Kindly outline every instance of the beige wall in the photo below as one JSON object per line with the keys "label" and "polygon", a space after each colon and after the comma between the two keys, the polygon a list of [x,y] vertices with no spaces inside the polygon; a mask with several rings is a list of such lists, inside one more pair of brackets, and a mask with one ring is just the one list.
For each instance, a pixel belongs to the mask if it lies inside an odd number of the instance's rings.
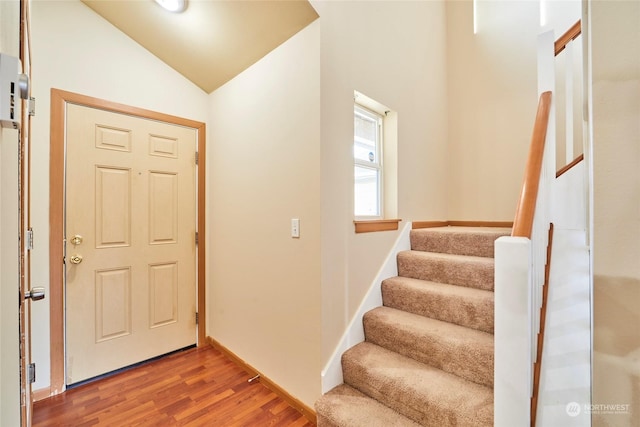
{"label": "beige wall", "polygon": [[[398,112],[399,187],[398,192],[399,216],[405,220],[446,218],[445,166],[446,130],[444,3],[433,2],[313,2],[321,18],[257,64],[212,94],[211,202],[212,240],[208,331],[215,338],[310,406],[320,393],[320,368],[330,355],[398,234],[393,232],[354,235],[352,189],[353,90],[358,90]],[[300,215],[303,236],[298,243],[288,237],[289,220],[296,215],[296,205],[308,213]],[[310,111],[317,108],[314,119],[290,117],[297,110]],[[272,177],[265,169],[273,173],[273,162],[283,169]],[[307,270],[290,270],[292,265],[306,265]],[[308,88],[298,87],[303,74]],[[271,84],[280,92],[266,91]],[[397,22],[402,22],[403,31],[397,31]],[[282,136],[281,127],[291,128]]]}
{"label": "beige wall", "polygon": [[[320,393],[320,116],[320,62],[319,25],[316,21],[210,95],[210,148],[208,155],[210,209],[208,213],[209,239],[207,333],[304,403],[311,406]],[[300,238],[290,237],[291,218],[300,219]]]}
{"label": "beige wall", "polygon": [[[0,426],[17,426],[20,422],[20,406],[18,312],[17,300],[19,291],[18,250],[18,169],[18,135],[15,129],[0,129]],[[0,6],[0,53],[19,57],[19,1],[1,1]]]}
{"label": "beige wall", "polygon": [[398,216],[405,221],[446,218],[446,123],[445,27],[444,2],[337,2],[311,1],[320,15],[321,37],[321,71],[322,93],[321,107],[322,217],[322,356],[323,364],[327,361],[397,236],[396,232],[371,233],[355,235],[353,223],[353,169],[352,161],[353,121],[352,117],[353,91],[357,90],[396,111],[398,116]]}
{"label": "beige wall", "polygon": [[[48,287],[48,164],[49,88],[54,87],[202,121],[209,125],[208,320],[206,332],[310,406],[320,393],[320,366],[328,359],[398,233],[353,234],[351,145],[353,90],[358,90],[398,112],[398,211],[402,220],[512,220],[537,102],[535,76],[535,36],[539,31],[537,2],[481,1],[478,35],[473,35],[471,2],[312,2],[321,18],[209,97],[77,1],[33,1],[34,94],[39,102],[34,125],[33,227],[36,232],[33,283]],[[614,371],[621,389],[638,396],[640,391],[629,387],[629,365],[615,365],[639,347],[619,324],[638,323],[640,314],[626,302],[638,300],[638,240],[631,231],[638,231],[638,185],[616,188],[620,173],[637,180],[637,135],[630,114],[637,111],[637,78],[625,78],[634,56],[594,45],[595,226],[596,296],[596,397],[612,404],[612,386],[597,381]],[[34,305],[33,322],[38,325],[33,350],[39,372],[35,389],[47,387],[49,371],[48,304]],[[598,40],[615,40],[615,32],[603,37],[620,21],[632,28],[634,15],[617,8],[619,16],[595,4],[594,33]],[[301,239],[289,238],[290,218],[301,218]],[[637,11],[637,1],[623,4]],[[3,336],[8,329],[0,317]],[[619,241],[628,251],[618,251]],[[624,143],[635,135],[635,143]]]}
{"label": "beige wall", "polygon": [[[448,200],[449,220],[466,220],[513,221],[537,105],[537,37],[541,32],[553,30],[556,39],[581,18],[581,2],[577,0],[545,0],[544,25],[541,25],[541,1],[485,0],[477,2],[477,34],[473,32],[473,2],[469,0],[447,2],[447,62],[449,113]],[[580,128],[581,106],[577,103],[575,113]],[[563,157],[557,164],[565,166],[563,144],[559,150]],[[576,154],[582,152],[582,142],[577,142]],[[575,60],[580,68],[580,55],[577,51]],[[563,93],[555,93],[556,101],[564,97]]]}
{"label": "beige wall", "polygon": [[640,244],[640,1],[594,1],[591,5],[591,21],[593,88],[593,120],[594,238],[593,242],[594,306],[594,363],[593,404],[630,404],[630,412],[619,414],[594,414],[593,426],[614,426],[623,427],[640,425],[640,344]]}
{"label": "beige wall", "polygon": [[479,1],[477,5],[477,34],[473,34],[473,5],[471,1],[447,1],[447,62],[449,113],[449,150],[447,174],[448,188],[448,219],[459,220],[513,221],[537,105],[537,83],[536,38],[539,32],[539,3],[535,1]]}
{"label": "beige wall", "polygon": [[0,129],[0,263],[0,407],[0,425],[18,425],[19,419],[20,386],[19,381],[19,339],[18,306],[19,284],[18,215],[18,142],[17,131],[10,129]]}
{"label": "beige wall", "polygon": [[[49,202],[49,122],[50,88],[56,88],[200,121],[207,122],[208,97],[205,93],[100,17],[79,1],[46,1],[34,0],[32,6],[33,94],[37,100],[37,113],[33,120],[32,189],[32,224],[35,236],[35,243],[32,255],[32,280],[35,285],[49,288],[48,266]],[[37,381],[34,386],[34,391],[49,386],[50,369],[49,354],[49,305],[43,302],[33,305],[33,338],[33,359],[38,368]]]}

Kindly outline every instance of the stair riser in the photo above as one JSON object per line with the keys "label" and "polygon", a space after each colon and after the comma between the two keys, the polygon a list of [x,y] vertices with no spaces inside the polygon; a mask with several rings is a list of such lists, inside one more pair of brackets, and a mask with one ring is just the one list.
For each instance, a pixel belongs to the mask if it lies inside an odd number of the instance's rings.
{"label": "stair riser", "polygon": [[[414,401],[409,402],[407,396],[397,392],[393,389],[400,389],[403,385],[390,383],[386,385],[384,390],[371,387],[368,384],[372,382],[369,378],[369,373],[361,366],[348,362],[343,362],[343,370],[350,373],[345,375],[344,381],[348,384],[413,420],[421,425],[429,427],[443,427],[441,419],[450,419],[453,414],[448,414],[438,408],[435,402],[422,401],[418,402]],[[443,425],[456,425],[449,422]],[[428,422],[434,418],[436,422]],[[416,409],[420,406],[421,410]]]}
{"label": "stair riser", "polygon": [[493,341],[484,339],[480,342],[464,342],[447,336],[439,335],[432,330],[422,331],[380,316],[367,313],[363,320],[366,341],[432,366],[473,382],[491,387],[493,387]]}
{"label": "stair riser", "polygon": [[399,276],[437,282],[486,290],[494,290],[494,265],[492,259],[474,257],[458,259],[451,259],[434,256],[428,253],[406,251],[398,254],[398,272]]}
{"label": "stair riser", "polygon": [[411,249],[418,251],[443,253],[494,258],[494,244],[493,240],[474,246],[469,243],[474,239],[468,238],[463,238],[455,239],[454,236],[426,236],[411,233]]}
{"label": "stair riser", "polygon": [[[370,359],[367,355],[351,355],[347,351],[342,360],[345,383],[372,397],[423,426],[430,427],[445,427],[449,426],[470,427],[493,426],[493,397],[485,391],[481,392],[482,386],[476,385],[478,391],[456,396],[452,398],[457,404],[446,403],[440,398],[442,391],[436,390],[437,386],[427,384],[430,380],[420,373],[420,364],[388,368],[383,360]],[[467,416],[457,409],[464,404],[474,408],[472,417],[467,409]],[[435,389],[426,391],[425,387],[431,387]],[[456,389],[452,393],[456,394],[460,391]]]}
{"label": "stair riser", "polygon": [[357,344],[342,354],[343,383],[320,398],[315,405],[319,427],[488,427],[493,426],[494,316],[494,246],[496,238],[510,234],[510,230],[484,227],[443,227],[411,231],[411,249],[397,255],[398,276],[384,280],[381,286],[383,305],[366,313],[363,319],[365,342]]}
{"label": "stair riser", "polygon": [[354,427],[358,426],[377,427],[420,427],[419,425],[395,411],[385,406],[381,403],[345,384],[336,387],[322,397],[316,403],[317,427]]}
{"label": "stair riser", "polygon": [[405,286],[389,279],[382,282],[382,291],[383,305],[427,317],[463,326],[493,334],[494,328],[494,303],[493,294],[484,295],[474,299],[464,298],[451,294],[430,292],[418,287]]}
{"label": "stair riser", "polygon": [[321,413],[317,413],[316,424],[317,427],[340,427],[339,425],[335,424],[328,419],[328,418],[323,416]]}

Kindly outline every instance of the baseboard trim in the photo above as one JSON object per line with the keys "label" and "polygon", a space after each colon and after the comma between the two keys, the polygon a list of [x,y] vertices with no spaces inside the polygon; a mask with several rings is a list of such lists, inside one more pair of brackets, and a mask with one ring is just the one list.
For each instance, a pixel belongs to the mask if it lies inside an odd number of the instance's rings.
{"label": "baseboard trim", "polygon": [[51,387],[46,387],[41,389],[35,390],[32,391],[32,400],[35,402],[48,398],[52,396],[51,391]]}
{"label": "baseboard trim", "polygon": [[355,229],[355,233],[362,233],[382,231],[389,231],[398,230],[398,225],[401,219],[390,219],[386,220],[354,220]]}
{"label": "baseboard trim", "polygon": [[247,372],[251,376],[260,375],[259,381],[266,387],[283,399],[302,414],[306,418],[315,425],[317,424],[316,412],[312,409],[290,394],[284,389],[242,359],[223,345],[208,335],[205,340],[208,344],[222,353]]}
{"label": "baseboard trim", "polygon": [[448,221],[450,226],[456,226],[479,227],[490,227],[509,228],[513,228],[513,222],[499,221]]}
{"label": "baseboard trim", "polygon": [[443,227],[449,226],[449,222],[447,221],[413,221],[412,224],[412,229],[428,228]]}
{"label": "baseboard trim", "polygon": [[449,220],[447,221],[415,221],[411,224],[413,229],[428,228],[454,226],[477,227],[488,227],[511,228],[513,227],[513,222],[501,221],[459,221]]}

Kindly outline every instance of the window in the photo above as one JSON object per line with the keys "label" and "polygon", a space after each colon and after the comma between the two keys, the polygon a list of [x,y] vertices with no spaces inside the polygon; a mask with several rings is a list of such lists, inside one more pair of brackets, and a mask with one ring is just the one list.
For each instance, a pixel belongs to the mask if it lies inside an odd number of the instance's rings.
{"label": "window", "polygon": [[355,217],[379,218],[383,216],[382,185],[383,181],[382,154],[383,143],[382,139],[383,133],[383,116],[355,103],[354,110],[354,143],[353,147],[354,165],[354,213]]}
{"label": "window", "polygon": [[358,91],[354,91],[354,103],[353,112],[354,116],[353,171],[353,205],[355,233],[363,233],[375,231],[398,230],[398,217],[398,116],[397,112]]}

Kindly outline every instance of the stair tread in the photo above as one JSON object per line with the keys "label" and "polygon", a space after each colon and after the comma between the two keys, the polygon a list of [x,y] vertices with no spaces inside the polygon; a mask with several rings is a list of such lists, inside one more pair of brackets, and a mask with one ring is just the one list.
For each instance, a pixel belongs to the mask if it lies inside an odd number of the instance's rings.
{"label": "stair tread", "polygon": [[498,234],[502,235],[503,234],[510,235],[512,228],[506,227],[494,227],[472,226],[457,226],[449,225],[447,226],[437,227],[417,228],[413,231],[434,231],[438,232],[461,233],[459,232],[468,233],[473,233]]}
{"label": "stair tread", "polygon": [[412,250],[458,254],[467,255],[473,255],[493,258],[494,252],[494,242],[497,238],[511,234],[511,228],[495,227],[476,227],[454,226],[447,226],[445,227],[424,228],[411,230],[411,246]]}
{"label": "stair tread", "polygon": [[366,313],[363,320],[366,340],[385,348],[402,354],[420,362],[428,364],[474,382],[493,387],[494,347],[494,336],[489,333],[393,308],[383,306],[374,309]]}
{"label": "stair tread", "polygon": [[391,307],[428,317],[491,333],[493,333],[494,321],[494,295],[493,291],[404,277],[397,276],[386,279],[382,282],[383,306]]}
{"label": "stair tread", "polygon": [[387,427],[391,426],[404,427],[418,427],[418,424],[372,398],[345,384],[342,384],[329,391],[316,402],[315,407],[318,419],[318,427],[331,427],[335,426],[348,427]]}
{"label": "stair tread", "polygon": [[360,391],[380,401],[424,426],[493,426],[493,392],[491,388],[472,382],[370,343],[364,342],[353,347],[344,353],[342,360],[345,382]]}
{"label": "stair tread", "polygon": [[424,336],[433,335],[444,335],[444,339],[452,343],[470,341],[479,342],[483,344],[492,345],[493,341],[493,335],[488,333],[479,331],[469,328],[443,321],[388,307],[381,306],[374,309],[365,314],[365,317],[375,315],[387,318],[388,321],[411,330]]}
{"label": "stair tread", "polygon": [[493,301],[495,294],[492,290],[481,289],[433,281],[401,276],[394,276],[383,280],[383,282],[406,283],[418,288],[427,291],[435,290],[440,293],[459,296],[464,296],[475,299],[484,299],[489,298]]}
{"label": "stair tread", "polygon": [[408,250],[399,252],[399,254],[411,254],[417,257],[424,258],[428,258],[438,260],[447,260],[455,262],[470,262],[475,263],[481,265],[494,265],[495,261],[491,258],[478,256],[433,252],[423,251]]}
{"label": "stair tread", "polygon": [[383,306],[368,311],[363,317],[365,341],[355,345],[342,354],[342,367],[344,383],[323,396],[316,402],[318,427],[365,427],[408,426],[445,427],[449,426],[480,427],[493,425],[494,309],[494,242],[498,237],[510,235],[510,228],[449,226],[436,228],[410,230],[411,249],[397,254],[398,276],[383,280],[381,288]]}
{"label": "stair tread", "polygon": [[494,284],[494,262],[493,258],[473,256],[408,250],[399,252],[397,258],[399,276],[469,287],[473,287],[488,290],[493,290]]}

